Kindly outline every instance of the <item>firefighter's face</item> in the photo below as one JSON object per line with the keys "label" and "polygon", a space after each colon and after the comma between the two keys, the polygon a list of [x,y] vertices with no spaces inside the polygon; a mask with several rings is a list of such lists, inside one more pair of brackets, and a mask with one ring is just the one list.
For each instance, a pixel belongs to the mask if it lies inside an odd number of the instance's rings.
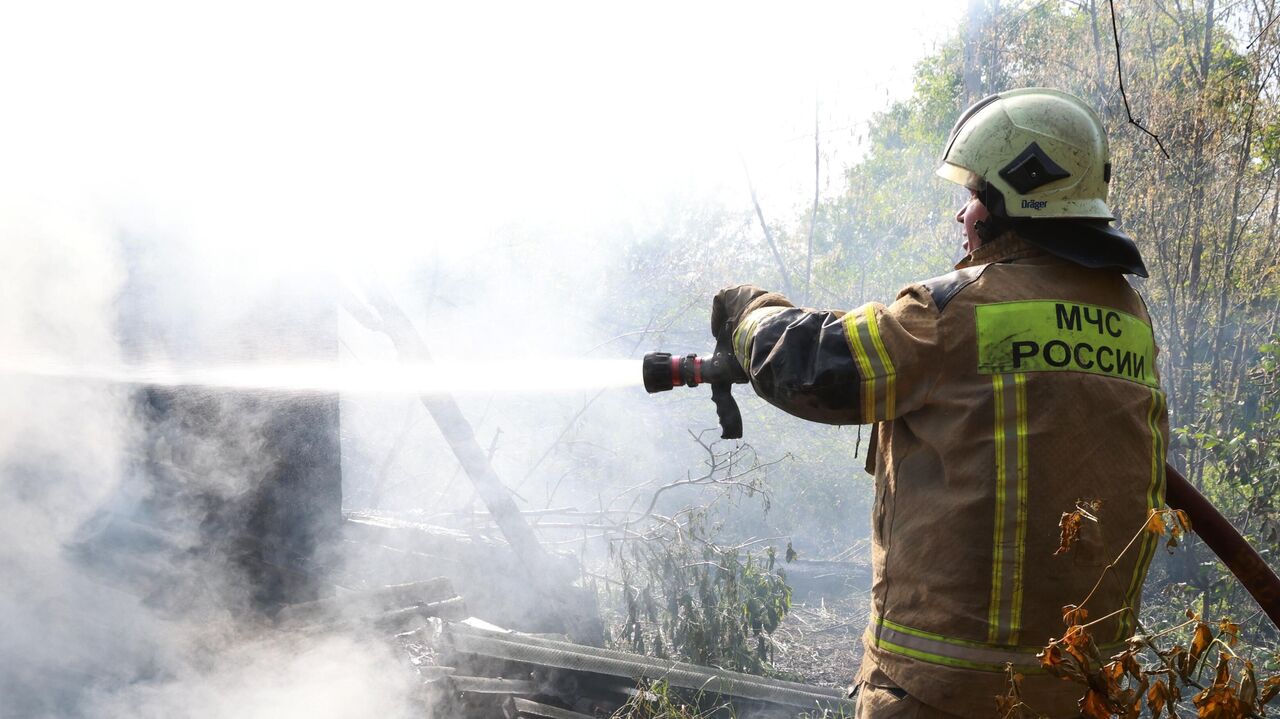
{"label": "firefighter's face", "polygon": [[969,190],[970,200],[956,213],[956,219],[963,227],[963,233],[964,239],[963,246],[966,253],[971,252],[976,249],[983,243],[974,226],[989,217],[988,211],[978,198],[976,192]]}

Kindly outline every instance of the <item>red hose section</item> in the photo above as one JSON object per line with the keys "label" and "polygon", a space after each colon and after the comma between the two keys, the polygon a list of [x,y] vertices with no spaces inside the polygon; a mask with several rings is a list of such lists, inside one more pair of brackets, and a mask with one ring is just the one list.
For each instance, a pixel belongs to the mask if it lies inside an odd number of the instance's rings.
{"label": "red hose section", "polygon": [[1223,562],[1248,591],[1277,628],[1280,628],[1280,579],[1232,524],[1193,486],[1172,465],[1166,465],[1166,501],[1169,506],[1186,512],[1191,521],[1192,529]]}

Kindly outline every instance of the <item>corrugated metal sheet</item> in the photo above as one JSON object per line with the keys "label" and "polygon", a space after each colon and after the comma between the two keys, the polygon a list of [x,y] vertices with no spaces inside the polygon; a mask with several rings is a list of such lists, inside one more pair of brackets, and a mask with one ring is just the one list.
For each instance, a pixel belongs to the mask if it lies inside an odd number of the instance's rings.
{"label": "corrugated metal sheet", "polygon": [[453,651],[508,661],[572,671],[587,672],[637,680],[666,681],[669,685],[726,698],[737,698],[807,710],[821,709],[852,712],[854,703],[844,698],[840,690],[766,678],[575,644],[511,632],[500,632],[452,623],[445,632]]}

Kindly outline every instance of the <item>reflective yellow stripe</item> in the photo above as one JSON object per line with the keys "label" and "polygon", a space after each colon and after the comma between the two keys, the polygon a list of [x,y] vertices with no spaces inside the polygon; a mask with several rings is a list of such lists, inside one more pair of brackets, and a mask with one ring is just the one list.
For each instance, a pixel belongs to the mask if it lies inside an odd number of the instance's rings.
{"label": "reflective yellow stripe", "polygon": [[875,398],[876,380],[867,351],[863,346],[859,331],[858,324],[859,313],[855,311],[845,315],[844,322],[846,337],[856,361],[863,379],[861,389],[863,404],[863,422],[872,422],[875,418]]}
{"label": "reflective yellow stripe", "polygon": [[883,368],[885,399],[884,398],[885,415],[879,419],[889,420],[895,417],[896,370],[882,341],[872,307],[868,305],[865,310],[866,323],[867,327]]}
{"label": "reflective yellow stripe", "polygon": [[896,411],[896,370],[883,341],[877,323],[875,307],[869,303],[846,314],[843,321],[846,337],[860,374],[864,422],[893,419]]}
{"label": "reflective yellow stripe", "polygon": [[[1147,492],[1147,516],[1153,510],[1163,506],[1164,478],[1164,449],[1163,436],[1160,430],[1160,417],[1164,409],[1164,396],[1159,390],[1151,389],[1152,396],[1147,419],[1152,438],[1151,479]],[[1137,603],[1143,584],[1160,537],[1148,532],[1140,547],[1140,553],[1125,598],[1125,606],[1134,607]],[[1132,631],[1133,619],[1131,614],[1122,614],[1118,623],[1116,640],[1125,640]]]}
{"label": "reflective yellow stripe", "polygon": [[780,306],[770,306],[757,309],[749,313],[739,324],[735,330],[732,343],[734,354],[743,367],[750,368],[750,355],[753,347],[755,335],[760,323],[765,319],[789,308]]}
{"label": "reflective yellow stripe", "polygon": [[903,625],[878,617],[873,617],[868,629],[869,637],[873,646],[885,651],[910,657],[931,663],[984,671],[1003,672],[1007,663],[1012,663],[1019,672],[1040,674],[1043,670],[1035,656],[1044,648],[987,644],[935,634]]}
{"label": "reflective yellow stripe", "polygon": [[[891,652],[931,663],[962,668],[996,672],[1005,670],[1003,665],[998,667],[992,664],[978,663],[967,661],[930,653],[895,644],[887,640],[882,639],[877,642],[877,647]],[[1022,671],[1029,673],[1040,673],[1040,669],[1031,665],[1018,668]]]}
{"label": "reflective yellow stripe", "polygon": [[998,635],[1003,563],[1004,513],[1006,474],[1005,459],[1004,410],[1003,389],[1004,375],[992,375],[995,419],[994,424],[994,442],[996,473],[996,503],[995,507],[992,570],[992,582],[988,622],[989,626],[988,641],[994,643]]}
{"label": "reflective yellow stripe", "polygon": [[993,445],[995,464],[995,494],[991,588],[988,622],[988,641],[993,644],[1013,645],[1017,643],[1021,620],[1027,515],[1028,487],[1026,376],[1019,374],[992,375],[994,420]]}
{"label": "reflective yellow stripe", "polygon": [[1021,613],[1023,597],[1024,567],[1026,547],[1028,490],[1027,423],[1026,374],[1014,374],[1016,393],[1017,421],[1017,507],[1016,556],[1015,571],[1013,579],[1013,604],[1008,643],[1017,645],[1021,622]]}

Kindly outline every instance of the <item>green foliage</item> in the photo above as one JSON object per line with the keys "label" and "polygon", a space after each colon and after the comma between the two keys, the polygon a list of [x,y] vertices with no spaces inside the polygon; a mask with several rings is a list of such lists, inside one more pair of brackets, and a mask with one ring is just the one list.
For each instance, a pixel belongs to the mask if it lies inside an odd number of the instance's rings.
{"label": "green foliage", "polygon": [[714,717],[735,715],[731,705],[715,706],[704,708],[696,701],[697,697],[690,698],[675,690],[665,681],[641,683],[638,690],[626,704],[611,716],[611,719],[708,719]]}
{"label": "green foliage", "polygon": [[632,542],[615,558],[622,574],[626,616],[619,637],[634,650],[664,658],[671,657],[738,671],[767,673],[772,655],[770,636],[790,609],[791,591],[775,561],[775,551],[772,547],[758,554],[736,547],[720,547],[710,541],[700,522],[694,522],[685,530],[674,530],[679,536],[668,536],[658,541]]}
{"label": "green foliage", "polygon": [[[1204,421],[1178,428],[1177,435],[1204,454],[1204,493],[1266,557],[1280,556],[1280,495],[1275,490],[1280,484],[1280,336],[1261,345],[1248,375],[1256,394],[1241,401],[1243,406],[1234,409],[1243,417],[1240,425],[1224,429],[1211,411],[1206,412]],[[1185,579],[1182,592],[1198,596],[1209,616],[1230,614],[1251,602],[1240,586],[1214,561],[1201,566],[1205,570]],[[1211,406],[1231,403],[1227,399],[1210,396],[1203,401]]]}

